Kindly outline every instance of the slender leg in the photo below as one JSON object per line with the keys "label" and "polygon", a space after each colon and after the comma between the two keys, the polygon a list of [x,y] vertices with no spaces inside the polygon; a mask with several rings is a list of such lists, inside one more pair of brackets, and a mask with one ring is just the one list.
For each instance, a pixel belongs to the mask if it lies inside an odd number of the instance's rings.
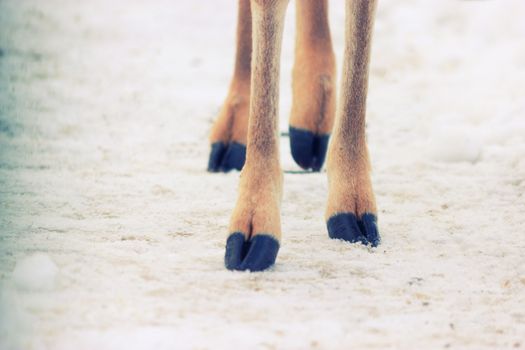
{"label": "slender leg", "polygon": [[365,135],[366,102],[368,83],[368,76],[374,15],[377,0],[346,0],[346,46],[344,56],[342,85],[340,103],[337,113],[333,136],[329,149],[328,159],[329,195],[326,215],[328,231],[331,238],[341,239],[353,242],[360,242],[376,246],[380,242],[376,221],[376,205],[370,177],[370,167]]}
{"label": "slender leg", "polygon": [[282,174],[279,157],[278,134],[278,119],[279,65],[284,17],[288,0],[252,0],[253,40],[253,49],[250,112],[248,129],[246,163],[241,173],[238,200],[230,221],[230,235],[227,240],[225,259],[225,264],[228,269],[258,271],[266,269],[274,263],[278,252],[281,233],[280,216],[280,205],[282,193]]}
{"label": "slender leg", "polygon": [[324,162],[329,136],[332,130],[335,112],[335,58],[332,45],[328,19],[328,0],[297,0],[296,5],[297,12],[296,19],[297,33],[295,51],[295,60],[293,72],[293,103],[290,118],[290,143],[293,159],[304,169],[320,170]]}
{"label": "slender leg", "polygon": [[207,170],[213,172],[222,171],[226,172],[235,169],[240,170],[245,162],[246,141],[248,122],[250,91],[252,39],[251,35],[252,27],[250,0],[239,0],[237,31],[237,43],[234,72],[227,97],[214,124],[210,135],[211,151]]}

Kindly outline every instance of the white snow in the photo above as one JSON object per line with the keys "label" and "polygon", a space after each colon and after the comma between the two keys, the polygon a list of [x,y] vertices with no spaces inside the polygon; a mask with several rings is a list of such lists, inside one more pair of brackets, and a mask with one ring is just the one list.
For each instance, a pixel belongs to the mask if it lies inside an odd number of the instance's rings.
{"label": "white snow", "polygon": [[444,116],[440,116],[440,120],[444,125],[435,125],[428,141],[428,153],[424,155],[436,160],[443,162],[462,162],[462,161],[474,163],[481,157],[484,143],[475,130],[467,125],[461,125],[450,121]]}
{"label": "white snow", "polygon": [[[323,218],[326,199],[326,174],[286,174],[282,211],[283,239],[276,267],[261,274],[235,273],[224,270],[223,257],[227,226],[236,195],[238,174],[206,174],[208,129],[226,93],[233,62],[236,7],[232,1],[113,0],[1,0],[0,7],[0,349],[171,349],[175,348],[366,349],[519,349],[525,347],[525,52],[525,2],[521,0],[479,1],[439,0],[380,1],[374,36],[367,125],[383,245],[373,250],[328,239]],[[293,61],[294,5],[290,4],[283,45],[280,116],[281,130],[286,130],[291,101],[290,80]],[[338,60],[343,56],[344,0],[331,0],[331,26]],[[297,170],[289,154],[288,139],[281,138],[283,169]]]}
{"label": "white snow", "polygon": [[48,255],[42,254],[34,254],[17,262],[13,274],[13,281],[18,289],[49,291],[55,289],[56,280],[58,273],[58,268]]}

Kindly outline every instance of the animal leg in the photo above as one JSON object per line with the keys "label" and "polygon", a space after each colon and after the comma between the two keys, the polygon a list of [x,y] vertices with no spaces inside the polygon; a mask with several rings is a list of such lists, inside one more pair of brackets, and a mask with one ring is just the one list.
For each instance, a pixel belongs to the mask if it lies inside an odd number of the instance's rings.
{"label": "animal leg", "polygon": [[226,242],[225,264],[228,269],[239,270],[261,271],[274,264],[280,244],[281,231],[280,218],[280,207],[282,192],[282,174],[279,157],[278,116],[279,66],[284,16],[288,0],[251,0],[253,28],[253,49],[250,112],[248,128],[246,163],[241,173],[237,203],[231,217],[229,230],[230,234]]}
{"label": "animal leg", "polygon": [[329,184],[329,196],[326,214],[328,233],[331,238],[339,239],[377,246],[380,241],[377,225],[377,213],[375,200],[370,177],[369,156],[366,143],[365,131],[366,102],[368,83],[368,76],[374,15],[377,0],[346,0],[346,46],[344,56],[342,84],[340,102],[336,118],[333,136],[329,148],[327,165]]}
{"label": "animal leg", "polygon": [[227,97],[212,128],[210,135],[211,150],[208,165],[208,172],[227,172],[234,169],[241,170],[245,162],[250,93],[251,61],[252,42],[251,33],[252,29],[250,4],[250,0],[239,0],[237,31],[237,43],[234,72]]}
{"label": "animal leg", "polygon": [[296,23],[297,31],[295,49],[295,59],[293,71],[293,102],[289,125],[290,144],[292,155],[297,164],[304,169],[320,170],[324,162],[330,134],[332,130],[334,120],[336,99],[335,82],[335,58],[331,40],[328,18],[328,0],[297,0],[296,5]]}

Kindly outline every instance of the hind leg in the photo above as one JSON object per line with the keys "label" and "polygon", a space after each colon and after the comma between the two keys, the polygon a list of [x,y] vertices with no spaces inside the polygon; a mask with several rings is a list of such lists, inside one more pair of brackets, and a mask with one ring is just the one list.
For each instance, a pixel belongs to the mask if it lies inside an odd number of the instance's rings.
{"label": "hind leg", "polygon": [[293,103],[290,118],[290,143],[293,159],[304,169],[320,170],[324,162],[329,136],[333,126],[335,110],[335,60],[328,21],[328,0],[297,0],[296,5],[297,12],[296,19],[297,32],[295,50],[295,59],[293,71]]}
{"label": "hind leg", "polygon": [[377,214],[375,200],[370,177],[369,157],[365,137],[366,100],[368,83],[368,75],[372,32],[376,0],[347,0],[346,7],[346,45],[344,57],[343,74],[340,103],[337,113],[333,136],[329,149],[327,166],[329,183],[329,196],[326,215],[328,231],[331,238],[341,239],[353,242],[359,242],[376,246],[380,241],[376,222]]}
{"label": "hind leg", "polygon": [[208,165],[208,171],[215,172],[222,171],[227,172],[234,169],[241,170],[245,161],[250,93],[251,63],[252,40],[251,35],[251,17],[250,0],[239,0],[237,31],[237,44],[234,73],[226,99],[212,128],[210,135],[211,150]]}

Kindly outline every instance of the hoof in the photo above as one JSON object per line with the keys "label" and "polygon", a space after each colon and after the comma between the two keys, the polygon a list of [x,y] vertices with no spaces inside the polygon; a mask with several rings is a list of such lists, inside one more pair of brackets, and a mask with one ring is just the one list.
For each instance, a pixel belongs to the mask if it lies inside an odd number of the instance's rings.
{"label": "hoof", "polygon": [[248,270],[252,272],[262,271],[272,266],[275,262],[279,248],[279,242],[274,238],[269,235],[262,234],[253,236],[249,241],[245,240],[244,234],[237,232],[230,235],[227,240],[225,258],[225,265],[228,270],[237,270],[241,271]]}
{"label": "hoof", "polygon": [[234,169],[241,170],[244,164],[246,156],[246,146],[236,142],[226,144],[219,142],[211,144],[211,150],[209,158],[208,167],[208,172],[228,172]]}
{"label": "hoof", "polygon": [[209,158],[208,167],[208,171],[211,172],[217,172],[219,171],[221,162],[226,149],[226,145],[220,142],[216,142],[211,145],[211,150]]}
{"label": "hoof", "polygon": [[289,131],[290,144],[292,156],[296,163],[302,168],[306,170],[311,169],[316,172],[320,171],[325,160],[329,139],[329,135],[317,135],[310,131],[296,128],[290,126]]}
{"label": "hoof", "polygon": [[380,243],[380,239],[377,227],[377,219],[374,214],[366,213],[358,220],[356,216],[352,213],[341,213],[333,216],[328,220],[327,225],[329,237],[333,239],[339,239],[354,243],[358,242],[365,245],[369,244],[375,248]]}

